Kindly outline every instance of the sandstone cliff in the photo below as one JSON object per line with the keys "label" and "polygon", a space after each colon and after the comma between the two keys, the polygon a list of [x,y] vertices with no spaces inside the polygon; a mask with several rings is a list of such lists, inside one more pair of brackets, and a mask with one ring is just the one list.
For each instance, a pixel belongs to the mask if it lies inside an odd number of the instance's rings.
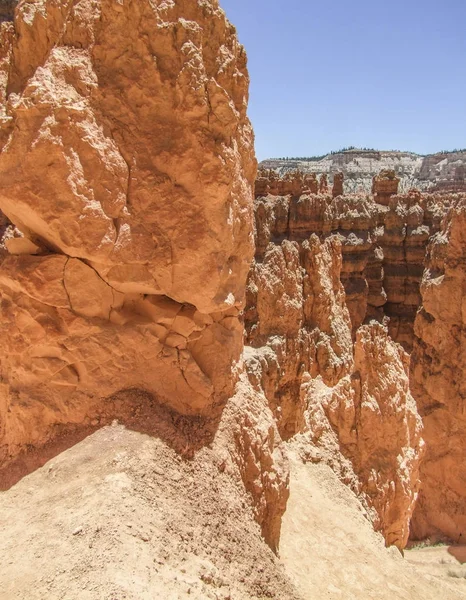
{"label": "sandstone cliff", "polygon": [[337,185],[337,193],[317,193],[317,185],[311,187],[312,178],[299,172],[280,178],[272,171],[260,171],[256,187],[257,256],[263,256],[268,243],[285,237],[300,242],[315,233],[322,238],[332,233],[341,240],[343,260],[341,278],[345,290],[354,336],[359,326],[368,318],[390,317],[389,328],[391,337],[410,351],[412,347],[414,319],[421,300],[419,289],[423,271],[426,247],[430,236],[439,230],[443,215],[458,198],[457,194],[421,194],[415,191],[397,195],[397,179],[392,172],[384,172],[375,178],[373,184],[374,195],[340,195],[341,179]]}
{"label": "sandstone cliff", "polygon": [[97,417],[103,399],[125,388],[143,388],[171,408],[184,414],[205,414],[232,395],[235,382],[234,370],[242,349],[242,326],[238,320],[252,251],[251,188],[255,175],[252,129],[246,115],[248,84],[245,53],[216,1],[197,3],[82,1],[37,0],[21,3],[16,10],[15,33],[2,48],[9,69],[0,68],[3,99],[0,208],[19,230],[7,246],[11,254],[2,261],[0,276],[2,323],[0,428],[0,455],[3,462],[28,444],[43,443],[59,423],[85,423]]}
{"label": "sandstone cliff", "polygon": [[139,431],[142,420],[170,422],[169,443],[181,457],[191,458],[223,430],[222,469],[250,495],[251,505],[265,541],[276,551],[288,493],[288,465],[284,446],[264,396],[253,390],[242,372],[243,325],[239,316],[244,304],[246,280],[253,252],[252,187],[256,172],[252,129],[246,115],[249,82],[245,54],[217,1],[194,3],[83,1],[36,0],[19,4],[14,25],[2,24],[3,45],[0,59],[1,141],[0,168],[0,206],[6,216],[0,265],[1,324],[0,447],[0,489],[6,489],[65,444],[118,419]]}
{"label": "sandstone cliff", "polygon": [[[336,172],[331,189],[327,174],[261,172],[252,192],[256,170],[252,129],[246,114],[248,79],[245,54],[217,1],[124,3],[111,0],[32,0],[18,4],[13,26],[11,8],[0,26],[0,197],[2,242],[0,248],[0,300],[2,344],[0,351],[0,489],[7,489],[67,444],[119,419],[129,428],[158,439],[170,470],[182,463],[180,479],[193,477],[190,461],[206,476],[209,502],[219,488],[211,471],[218,472],[232,496],[219,507],[241,506],[240,519],[253,515],[269,548],[278,551],[282,518],[290,495],[289,446],[307,468],[324,461],[359,498],[365,512],[388,545],[406,546],[412,513],[414,535],[459,536],[466,524],[460,514],[463,498],[462,332],[464,196],[411,191],[399,194],[400,172],[388,167],[371,179],[373,193],[345,195],[344,172]],[[247,584],[254,593],[295,595],[286,578],[278,577],[275,592],[264,579]],[[143,457],[139,437],[122,434],[114,445],[133,443]],[[268,554],[271,572],[278,565]],[[183,506],[196,512],[192,499]],[[446,499],[437,492],[446,487]]]}
{"label": "sandstone cliff", "polygon": [[[461,263],[464,250],[464,194],[425,194],[415,191],[397,195],[398,179],[393,171],[384,171],[373,179],[373,196],[341,195],[341,175],[332,193],[313,176],[297,172],[280,177],[275,172],[261,170],[255,188],[256,254],[249,278],[245,319],[247,339],[246,357],[251,383],[265,394],[284,440],[301,439],[304,460],[325,460],[362,499],[376,528],[383,532],[387,543],[404,547],[410,531],[415,538],[436,537],[457,541],[464,528],[460,508],[465,501],[462,491],[463,431],[461,376],[461,304],[463,296]],[[420,415],[425,419],[425,435]],[[416,506],[414,521],[409,523]]]}
{"label": "sandstone cliff", "polygon": [[415,538],[447,539],[463,543],[466,532],[466,517],[464,511],[466,499],[466,478],[465,455],[466,423],[464,402],[466,395],[464,375],[466,367],[464,350],[466,341],[465,334],[466,313],[465,308],[466,286],[466,202],[463,198],[452,208],[445,220],[442,230],[433,237],[428,247],[427,262],[421,285],[422,306],[416,317],[415,326],[416,337],[412,357],[411,383],[425,426],[427,453],[421,469],[422,485],[418,504],[413,519],[412,531]]}
{"label": "sandstone cliff", "polygon": [[288,440],[297,436],[301,440],[304,460],[326,460],[363,501],[368,509],[375,527],[383,532],[387,543],[403,547],[408,539],[409,523],[419,485],[419,462],[423,454],[422,426],[409,386],[408,370],[409,360],[405,352],[390,339],[386,327],[375,322],[360,327],[353,344],[350,316],[340,275],[342,263],[341,241],[334,235],[321,242],[314,233],[309,239],[299,243],[295,241],[269,242],[263,256],[257,257],[250,276],[246,320],[250,348],[246,349],[248,369],[253,386],[265,393],[283,438]]}

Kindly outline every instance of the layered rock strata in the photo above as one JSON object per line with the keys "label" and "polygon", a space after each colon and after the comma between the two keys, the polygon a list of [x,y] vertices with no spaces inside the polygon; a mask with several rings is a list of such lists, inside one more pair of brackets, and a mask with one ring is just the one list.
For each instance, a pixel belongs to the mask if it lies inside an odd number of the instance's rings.
{"label": "layered rock strata", "polygon": [[353,148],[318,157],[281,159],[267,159],[259,164],[265,169],[272,169],[282,176],[286,175],[298,169],[307,175],[325,173],[331,182],[337,173],[342,172],[345,177],[345,193],[370,193],[373,185],[373,177],[378,175],[383,170],[395,171],[396,175],[400,180],[400,192],[406,193],[413,188],[431,192],[437,191],[448,192],[455,191],[466,192],[466,149],[421,156],[410,152],[386,151]]}
{"label": "layered rock strata", "polygon": [[[302,173],[288,174],[281,184],[275,173],[261,171],[256,186],[256,255],[249,279],[246,315],[247,353],[251,382],[264,391],[285,440],[297,435],[305,436],[310,449],[317,448],[368,506],[375,526],[383,532],[388,543],[405,545],[419,485],[419,465],[424,451],[421,422],[409,386],[409,356],[393,342],[399,342],[410,352],[414,342],[413,324],[421,302],[420,288],[427,244],[440,228],[443,216],[458,201],[459,195],[397,194],[398,181],[393,172],[384,172],[374,179],[374,196],[341,196],[341,179],[333,192],[310,193]],[[280,195],[271,194],[278,189],[288,193]]]}
{"label": "layered rock strata", "polygon": [[44,443],[59,424],[85,423],[100,411],[103,399],[122,389],[139,388],[148,391],[169,408],[187,415],[206,414],[233,394],[243,341],[239,318],[253,246],[251,192],[255,171],[252,130],[246,115],[248,84],[245,52],[216,0],[201,3],[144,1],[130,4],[104,0],[33,1],[18,4],[13,31],[6,23],[1,32],[9,38],[0,55],[0,95],[2,99],[0,173],[0,208],[17,228],[0,269],[1,317],[2,325],[0,427],[0,461],[5,461],[26,446]]}
{"label": "layered rock strata", "polygon": [[[335,175],[331,190],[325,173],[318,179],[315,174],[262,172],[255,183],[256,255],[249,274],[245,320],[247,345],[243,358],[243,310],[247,275],[253,253],[252,188],[255,172],[252,129],[246,115],[248,77],[245,54],[216,0],[170,3],[145,0],[131,5],[105,0],[34,0],[18,4],[15,22],[0,25],[0,207],[4,213],[0,259],[0,298],[2,345],[0,352],[0,463],[4,466],[25,449],[42,445],[72,425],[99,427],[115,418],[130,419],[127,399],[134,395],[163,410],[166,422],[189,424],[199,441],[171,442],[181,456],[190,456],[221,433],[219,471],[226,471],[248,491],[265,540],[276,551],[289,490],[285,440],[294,439],[304,461],[326,461],[362,500],[373,522],[389,544],[405,545],[420,483],[419,469],[424,450],[421,421],[409,385],[409,358],[405,351],[414,347],[410,377],[426,423],[427,457],[422,470],[423,487],[414,520],[415,535],[460,534],[466,523],[457,515],[461,508],[463,416],[461,377],[463,246],[464,212],[458,195],[399,194],[397,173],[388,170],[373,179],[373,195],[344,195],[343,175]],[[430,238],[429,264],[423,276],[425,250]],[[446,502],[434,493],[442,484],[447,490]],[[450,218],[439,234],[442,217],[453,206]]]}
{"label": "layered rock strata", "polygon": [[415,341],[411,361],[411,386],[424,422],[427,451],[421,472],[422,486],[412,525],[412,534],[415,539],[447,540],[462,544],[466,535],[466,517],[464,509],[466,501],[466,468],[465,464],[466,414],[466,386],[464,375],[466,368],[465,344],[466,304],[466,199],[462,198],[450,211],[441,230],[430,241],[427,254],[427,262],[421,285],[422,306],[416,317],[415,326]]}
{"label": "layered rock strata", "polygon": [[378,204],[389,205],[391,196],[397,195],[400,179],[396,177],[396,174],[394,170],[382,170],[378,175],[374,176],[372,192],[375,200]]}
{"label": "layered rock strata", "polygon": [[405,545],[409,532],[409,520],[413,510],[419,483],[419,462],[423,452],[420,420],[409,386],[407,353],[390,339],[386,327],[374,322],[359,328],[353,344],[350,316],[340,275],[342,264],[342,245],[337,236],[330,236],[323,242],[314,234],[302,242],[287,240],[270,242],[254,262],[249,280],[246,322],[249,347],[246,352],[249,377],[256,389],[265,393],[283,439],[302,438],[304,460],[326,460],[363,501],[376,528],[383,533],[388,544]]}
{"label": "layered rock strata", "polygon": [[[425,250],[430,236],[439,230],[442,218],[450,206],[456,202],[458,194],[421,194],[414,190],[407,194],[396,194],[397,182],[392,173],[383,173],[374,179],[374,196],[360,195],[340,195],[341,181],[337,181],[337,189],[324,194],[311,193],[307,185],[308,176],[298,172],[279,180],[274,172],[260,171],[256,191],[257,258],[261,259],[269,242],[285,239],[301,242],[314,232],[322,239],[331,234],[336,234],[342,243],[343,260],[341,274],[351,318],[353,338],[359,326],[369,319],[375,318],[381,322],[385,316],[390,317],[389,328],[391,337],[410,351],[412,347],[414,319],[421,300],[419,289],[424,266]],[[272,193],[278,189],[286,193],[280,194]]]}

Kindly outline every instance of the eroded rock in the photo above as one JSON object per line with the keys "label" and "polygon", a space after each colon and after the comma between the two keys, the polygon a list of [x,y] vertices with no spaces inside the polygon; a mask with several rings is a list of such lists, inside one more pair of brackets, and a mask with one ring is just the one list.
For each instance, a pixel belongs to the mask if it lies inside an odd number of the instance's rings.
{"label": "eroded rock", "polygon": [[416,317],[415,328],[416,335],[411,362],[411,379],[412,389],[424,421],[427,452],[421,470],[422,485],[412,525],[412,534],[415,539],[449,540],[458,543],[464,537],[466,528],[466,517],[464,513],[466,498],[466,480],[465,451],[466,423],[464,401],[466,394],[464,374],[466,368],[464,351],[466,314],[465,306],[466,290],[466,201],[460,198],[448,215],[441,231],[432,238],[429,245],[427,262],[421,285],[422,306]]}
{"label": "eroded rock", "polygon": [[404,547],[408,539],[410,518],[413,511],[419,487],[419,464],[423,453],[422,424],[409,388],[409,357],[400,346],[391,340],[386,326],[373,322],[358,328],[354,343],[346,295],[341,280],[342,244],[336,235],[322,241],[314,234],[302,243],[295,241],[269,242],[263,255],[256,259],[250,274],[246,323],[250,348],[246,348],[246,361],[251,383],[266,396],[283,439],[299,438],[304,461],[326,460],[352,490],[359,495],[371,515],[375,527],[383,533],[388,544]]}
{"label": "eroded rock", "polygon": [[256,167],[251,126],[247,118],[248,78],[245,52],[216,0],[199,3],[120,3],[109,0],[54,1],[36,0],[18,5],[14,27],[2,25],[3,46],[0,55],[0,141],[1,209],[20,232],[5,244],[13,255],[4,258],[0,271],[2,326],[2,384],[0,457],[3,462],[29,444],[44,444],[57,424],[81,423],[98,410],[101,399],[127,388],[145,389],[174,410],[184,414],[204,414],[233,394],[237,374],[235,366],[242,349],[242,328],[238,316],[243,304],[246,278],[252,253],[252,188]]}
{"label": "eroded rock", "polygon": [[[403,195],[386,194],[379,204],[379,195],[371,196],[353,194],[343,195],[311,193],[304,184],[305,176],[297,172],[294,181],[299,182],[301,189],[297,195],[286,194],[272,195],[273,184],[283,192],[290,177],[290,173],[282,180],[274,172],[262,171],[259,178],[259,188],[267,192],[263,195],[256,197],[255,208],[257,227],[256,243],[258,256],[262,257],[270,241],[277,242],[284,238],[300,243],[314,233],[322,239],[334,233],[341,240],[343,260],[341,274],[351,318],[353,339],[360,325],[373,318],[381,322],[385,316],[390,317],[389,328],[392,338],[403,345],[408,352],[412,349],[414,319],[421,301],[419,287],[421,282],[427,244],[431,235],[438,231],[443,217],[456,199],[456,194],[421,194],[415,190]],[[393,180],[381,175],[381,181],[393,186]]]}

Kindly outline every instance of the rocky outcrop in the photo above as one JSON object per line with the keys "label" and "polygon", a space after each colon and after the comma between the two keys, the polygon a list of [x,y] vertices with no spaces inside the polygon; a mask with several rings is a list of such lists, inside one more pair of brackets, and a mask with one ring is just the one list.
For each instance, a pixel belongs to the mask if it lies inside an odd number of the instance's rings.
{"label": "rocky outcrop", "polygon": [[344,174],[342,173],[335,173],[334,178],[333,184],[332,193],[333,198],[340,196],[344,194]]}
{"label": "rocky outcrop", "polygon": [[[373,318],[381,322],[385,316],[390,318],[389,326],[390,336],[408,351],[412,348],[414,319],[420,303],[419,288],[423,272],[425,252],[429,237],[438,230],[444,214],[458,198],[458,194],[423,194],[413,191],[408,194],[395,195],[396,180],[383,176],[375,182],[377,196],[321,194],[310,193],[303,184],[303,174],[294,174],[294,185],[302,188],[294,194],[273,195],[268,181],[280,181],[275,174],[261,173],[261,189],[269,190],[266,194],[256,197],[257,255],[261,259],[270,241],[278,242],[284,238],[300,242],[315,233],[322,239],[331,234],[337,235],[341,242],[343,259],[341,277],[351,318],[353,337],[361,324]],[[383,204],[379,203],[381,193]],[[276,189],[283,184],[275,184]]]}
{"label": "rocky outcrop", "polygon": [[317,237],[313,236],[302,244],[285,240],[280,245],[270,244],[261,262],[257,261],[253,265],[249,281],[246,318],[247,342],[254,350],[246,349],[250,375],[255,386],[263,389],[274,413],[282,437],[287,440],[301,430],[304,422],[304,412],[300,397],[302,378],[306,372],[317,374],[317,363],[326,374],[325,379],[331,385],[347,372],[352,361],[349,316],[344,303],[344,296],[338,276],[338,263],[333,269],[329,266],[341,260],[337,240],[329,240],[323,248]]}
{"label": "rocky outcrop", "polygon": [[314,174],[309,175],[305,175],[299,171],[290,172],[281,177],[274,170],[266,170],[262,169],[258,173],[255,183],[255,198],[269,195],[280,196],[287,195],[298,196],[306,191],[310,193],[317,193],[319,188],[319,182]]}
{"label": "rocky outcrop", "polygon": [[[409,390],[408,355],[390,339],[387,328],[375,322],[359,328],[353,344],[351,321],[340,273],[343,261],[341,241],[334,234],[321,241],[315,233],[302,242],[287,240],[263,243],[264,227],[270,220],[262,220],[265,204],[260,200],[256,205],[258,241],[258,252],[250,274],[246,316],[247,341],[246,358],[251,383],[266,396],[283,438],[287,440],[298,437],[303,440],[303,460],[326,460],[363,501],[370,512],[375,527],[383,533],[388,544],[405,545],[409,535],[409,520],[413,510],[419,483],[419,464],[423,451],[420,418]],[[284,198],[276,198],[277,214],[283,207]]]}
{"label": "rocky outcrop", "polygon": [[225,456],[220,470],[228,469],[236,480],[240,479],[252,499],[254,515],[261,528],[262,534],[268,545],[275,551],[279,549],[282,517],[285,512],[289,495],[289,469],[287,449],[277,429],[276,421],[264,395],[260,389],[253,390],[246,375],[243,371],[234,396],[225,409],[220,429],[224,434],[224,443],[219,445],[219,451]]}
{"label": "rocky outcrop", "polygon": [[[164,416],[168,442],[180,457],[191,458],[207,446],[215,445],[215,466],[250,495],[253,513],[270,548],[278,550],[281,523],[290,490],[286,442],[292,439],[304,462],[325,461],[360,498],[376,529],[382,532],[388,545],[405,546],[420,484],[420,462],[424,453],[422,424],[409,384],[409,354],[414,344],[411,366],[412,388],[426,422],[427,457],[422,469],[422,488],[413,523],[414,535],[459,535],[466,524],[459,514],[464,495],[461,491],[464,431],[461,380],[464,200],[457,194],[398,193],[400,171],[387,168],[373,179],[373,194],[345,195],[344,168],[334,173],[332,189],[326,173],[261,171],[255,183],[256,254],[253,263],[253,183],[256,169],[251,126],[246,115],[248,80],[245,54],[216,0],[195,3],[31,0],[17,5],[14,25],[9,21],[0,25],[0,158],[1,190],[0,299],[2,346],[0,350],[0,471],[20,464],[28,452],[75,430],[92,430],[120,418],[131,427],[137,418]],[[465,176],[460,165],[455,165],[455,191]],[[446,502],[437,494],[441,485],[448,490]],[[453,207],[445,229],[440,230],[443,217]],[[430,239],[429,262],[424,273],[425,251]]]}
{"label": "rocky outcrop", "polygon": [[245,282],[252,253],[252,186],[255,175],[252,129],[246,115],[248,84],[245,54],[216,0],[200,3],[118,3],[108,0],[57,3],[51,0],[23,1],[16,10],[15,31],[0,57],[0,95],[3,100],[0,137],[4,144],[0,159],[0,208],[18,229],[0,268],[2,326],[0,426],[0,460],[6,461],[27,445],[43,444],[61,424],[90,422],[99,411],[105,398],[122,389],[139,388],[149,392],[171,409],[187,415],[206,414],[232,394],[237,376],[235,365],[241,355],[243,329],[238,317],[244,301]]}
{"label": "rocky outcrop", "polygon": [[[304,185],[306,175],[300,172],[286,175],[286,186],[274,172],[261,171],[261,187],[255,191],[256,255],[249,278],[245,319],[247,338],[246,358],[251,383],[265,394],[283,439],[299,441],[304,460],[326,461],[363,501],[376,528],[384,533],[387,543],[405,546],[410,530],[415,539],[461,540],[466,527],[461,508],[464,504],[463,440],[465,433],[462,380],[462,310],[466,216],[466,197],[458,193],[427,194],[416,191],[397,195],[398,180],[394,172],[384,172],[374,179],[374,196],[341,195],[338,187],[329,194],[324,181],[321,193],[311,192]],[[289,192],[281,195],[273,194],[276,189]]]}
{"label": "rocky outcrop", "polygon": [[[420,538],[441,530],[452,539],[459,536],[462,522],[448,528],[463,498],[458,491],[460,453],[446,447],[460,448],[461,420],[451,415],[439,425],[437,404],[421,388],[442,390],[459,407],[461,391],[449,389],[460,379],[444,369],[450,385],[437,384],[436,374],[451,360],[442,354],[448,337],[437,325],[442,316],[433,317],[429,308],[418,312],[426,290],[442,290],[442,286],[425,287],[430,277],[437,282],[444,266],[427,269],[423,276],[427,245],[446,249],[446,234],[439,233],[444,216],[452,208],[466,203],[459,194],[397,194],[398,180],[393,172],[383,173],[374,180],[374,197],[309,192],[304,186],[305,174],[287,174],[286,182],[294,181],[294,193],[273,196],[272,189],[286,190],[275,173],[261,172],[261,189],[268,193],[256,197],[256,255],[249,278],[245,317],[247,340],[246,356],[251,383],[266,396],[283,439],[304,439],[303,454],[311,460],[325,459],[340,476],[365,502],[375,526],[384,533],[388,544],[405,545],[421,479],[424,485],[413,523],[413,533]],[[452,317],[444,322],[452,337],[461,325],[455,293],[443,283],[445,296],[435,302],[438,310],[450,300]],[[440,507],[425,500],[439,488],[448,472],[452,482],[451,505],[443,514]],[[417,400],[426,422],[427,457],[423,467],[426,482],[418,473],[424,450],[422,426],[416,405]],[[395,342],[400,342],[409,353],[416,346],[411,359]],[[460,252],[461,242],[453,242],[452,252]],[[410,366],[412,379],[420,383],[409,388]],[[439,335],[426,346],[424,337]],[[459,347],[454,350],[455,357],[462,356]],[[459,434],[446,435],[449,427]],[[458,281],[450,285],[461,291]],[[438,515],[433,520],[426,512]]]}
{"label": "rocky outcrop", "polygon": [[389,205],[390,198],[398,193],[398,188],[400,180],[397,178],[394,170],[384,170],[374,177],[372,191],[375,200],[378,204]]}
{"label": "rocky outcrop", "polygon": [[409,357],[389,336],[386,328],[379,324],[373,323],[359,328],[354,348],[354,362],[349,373],[333,386],[327,385],[322,377],[312,378],[308,376],[304,381],[301,391],[307,407],[305,433],[301,437],[309,443],[302,453],[313,461],[323,458],[353,491],[363,499],[375,528],[383,533],[387,544],[403,548],[408,541],[410,521],[415,505],[419,488],[419,467],[424,451],[421,422],[414,399],[409,388]]}
{"label": "rocky outcrop", "polygon": [[466,423],[465,410],[466,387],[464,376],[466,361],[464,350],[466,341],[465,335],[466,315],[465,308],[466,286],[466,199],[461,199],[452,209],[446,219],[442,230],[433,237],[428,248],[428,258],[421,285],[422,306],[416,317],[415,326],[416,337],[411,360],[411,386],[424,422],[427,451],[421,472],[422,486],[412,525],[412,535],[416,539],[446,540],[463,543],[466,532],[466,516],[464,510],[466,499],[466,477],[465,454]]}

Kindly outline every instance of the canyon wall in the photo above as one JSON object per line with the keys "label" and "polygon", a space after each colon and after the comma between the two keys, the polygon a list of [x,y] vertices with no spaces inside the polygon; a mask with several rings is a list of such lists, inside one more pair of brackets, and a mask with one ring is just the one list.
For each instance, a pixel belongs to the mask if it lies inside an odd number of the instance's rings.
{"label": "canyon wall", "polygon": [[408,351],[412,349],[414,319],[421,300],[419,288],[424,267],[425,249],[430,236],[439,230],[442,219],[448,208],[456,202],[457,194],[421,194],[415,190],[405,194],[397,194],[397,179],[392,171],[384,171],[373,180],[373,195],[341,195],[341,178],[338,184],[337,192],[317,193],[319,184],[315,176],[295,172],[280,178],[272,171],[260,171],[256,186],[257,258],[262,256],[269,242],[284,239],[301,242],[315,232],[321,239],[332,233],[341,240],[343,259],[341,277],[351,318],[353,337],[361,324],[372,318],[382,321],[384,316],[390,317],[389,330],[391,337]]}
{"label": "canyon wall", "polygon": [[162,432],[168,422],[168,445],[187,459],[211,443],[220,457],[218,468],[250,494],[254,515],[270,548],[278,549],[281,520],[289,493],[287,455],[265,395],[253,390],[245,374],[242,356],[244,326],[240,316],[245,300],[246,281],[253,254],[253,184],[256,174],[252,129],[246,114],[249,81],[245,53],[217,1],[116,3],[112,0],[36,0],[19,4],[14,22],[0,25],[0,162],[1,190],[0,299],[2,346],[0,352],[0,489],[7,489],[73,435],[85,435],[118,418],[133,430]]}
{"label": "canyon wall", "polygon": [[182,415],[204,415],[233,395],[243,343],[239,313],[243,305],[246,278],[253,251],[251,190],[256,171],[252,129],[246,114],[248,83],[245,52],[217,2],[140,2],[36,0],[18,5],[14,27],[3,23],[2,32],[8,42],[2,46],[0,86],[1,101],[0,208],[15,226],[0,268],[2,346],[1,350],[0,459],[6,461],[28,445],[43,444],[60,424],[89,423],[106,407],[104,399],[123,389],[140,388],[154,394],[158,401]]}
{"label": "canyon wall", "polygon": [[463,543],[466,535],[466,517],[464,509],[466,501],[466,468],[465,464],[466,414],[466,385],[464,377],[466,366],[465,350],[466,298],[466,200],[462,199],[449,211],[441,231],[432,238],[428,247],[426,268],[421,284],[422,306],[416,317],[415,326],[416,339],[412,355],[411,384],[425,427],[424,435],[427,447],[427,453],[422,465],[421,478],[422,482],[419,499],[412,523],[412,534],[415,539],[450,540]]}
{"label": "canyon wall", "polygon": [[410,152],[390,151],[355,148],[333,152],[325,156],[273,159],[261,161],[260,166],[266,169],[272,169],[282,176],[298,169],[308,175],[325,173],[330,182],[334,182],[335,174],[342,172],[345,177],[344,193],[371,193],[373,177],[383,170],[394,170],[400,181],[400,191],[405,193],[414,188],[424,191],[466,192],[466,149],[438,153],[424,156]]}
{"label": "canyon wall", "polygon": [[[251,383],[265,394],[284,440],[299,440],[304,460],[326,461],[363,501],[375,526],[384,534],[387,543],[405,547],[421,481],[423,486],[412,531],[420,530],[416,523],[426,519],[431,527],[422,529],[421,538],[432,532],[432,522],[427,497],[439,498],[437,481],[429,482],[435,455],[444,455],[444,443],[455,445],[457,456],[449,455],[452,494],[461,487],[461,420],[459,407],[448,423],[458,430],[458,437],[446,435],[447,420],[440,431],[426,420],[425,435],[419,412],[426,418],[421,388],[410,385],[410,373],[422,383],[436,386],[419,352],[424,309],[415,317],[426,294],[426,280],[439,276],[423,269],[428,241],[435,246],[447,235],[441,233],[443,217],[463,200],[459,194],[397,194],[398,180],[392,171],[381,172],[373,181],[373,195],[341,195],[341,175],[334,191],[313,176],[297,172],[280,178],[274,172],[260,171],[256,186],[256,254],[249,278],[245,316],[247,339],[246,357]],[[462,499],[458,496],[447,510],[457,537],[461,521],[454,516]],[[445,441],[436,443],[436,435]],[[439,528],[446,536],[448,528]],[[438,353],[443,346],[435,344]]]}
{"label": "canyon wall", "polygon": [[[388,543],[404,547],[408,537],[410,516],[414,508],[419,482],[419,462],[423,454],[422,427],[414,400],[409,390],[409,358],[402,348],[392,341],[385,326],[374,321],[357,328],[354,342],[345,292],[340,278],[343,260],[341,240],[334,234],[321,241],[315,233],[301,242],[286,239],[268,243],[263,253],[257,255],[250,275],[246,316],[247,338],[246,359],[251,382],[266,395],[282,436],[286,440],[299,438],[304,460],[326,460],[363,501],[376,528],[383,533]],[[258,240],[264,231],[259,216],[258,223]],[[258,215],[263,204],[257,202]]]}

